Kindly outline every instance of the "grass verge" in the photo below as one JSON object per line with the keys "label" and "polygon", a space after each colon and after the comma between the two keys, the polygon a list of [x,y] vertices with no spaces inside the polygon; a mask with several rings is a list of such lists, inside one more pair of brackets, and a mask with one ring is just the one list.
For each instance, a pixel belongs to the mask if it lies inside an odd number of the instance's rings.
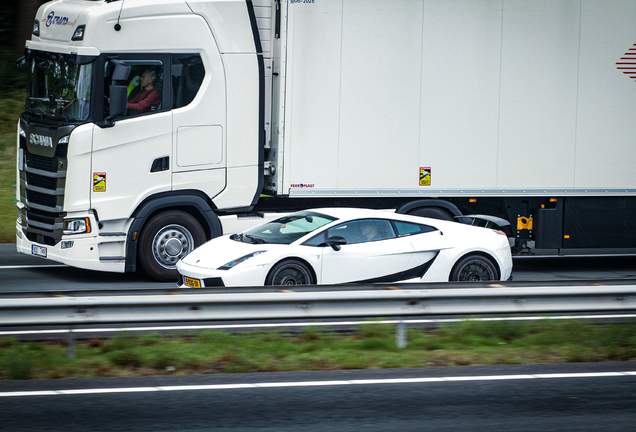
{"label": "grass verge", "polygon": [[64,342],[26,343],[13,338],[0,338],[0,379],[34,379],[166,375],[178,374],[326,370],[470,365],[619,361],[636,360],[636,322],[603,325],[574,321],[555,321],[546,319],[536,322],[491,322],[469,321],[444,325],[435,331],[409,328],[407,349],[396,349],[394,326],[380,324],[362,325],[351,334],[344,335],[308,327],[298,333],[262,332],[235,334],[208,331],[195,334],[161,336],[149,335],[135,337],[125,334],[106,340],[95,337],[77,345],[75,359],[67,359]]}
{"label": "grass verge", "polygon": [[24,108],[25,91],[20,89],[4,90],[0,95],[0,243],[10,243],[15,242],[15,222],[18,214],[15,202],[16,167],[16,146],[17,124],[20,114]]}

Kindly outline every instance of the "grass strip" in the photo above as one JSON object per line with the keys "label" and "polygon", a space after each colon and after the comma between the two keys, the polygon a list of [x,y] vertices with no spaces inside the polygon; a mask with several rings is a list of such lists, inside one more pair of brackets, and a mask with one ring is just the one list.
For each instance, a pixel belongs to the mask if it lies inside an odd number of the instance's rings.
{"label": "grass strip", "polygon": [[636,360],[636,321],[616,324],[598,324],[579,321],[559,322],[547,319],[533,322],[498,322],[468,321],[446,324],[435,330],[408,329],[408,347],[400,350],[396,347],[394,326],[385,324],[360,325],[351,333],[344,334],[309,327],[295,333],[275,331],[242,333],[238,334],[208,331],[181,335],[165,335],[153,334],[135,337],[125,333],[107,340],[95,336],[76,345],[77,358],[67,358],[66,341],[21,342],[12,337],[0,339],[0,379],[35,379],[197,374],[217,373],[361,369],[395,368],[440,366],[620,361]]}

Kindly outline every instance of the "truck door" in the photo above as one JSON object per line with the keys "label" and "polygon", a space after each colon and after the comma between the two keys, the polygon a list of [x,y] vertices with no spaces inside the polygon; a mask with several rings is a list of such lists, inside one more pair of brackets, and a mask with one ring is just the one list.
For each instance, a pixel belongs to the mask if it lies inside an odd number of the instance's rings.
{"label": "truck door", "polygon": [[[130,215],[138,203],[148,196],[171,189],[171,179],[169,167],[165,162],[169,162],[172,155],[172,116],[169,105],[170,97],[170,86],[166,77],[170,77],[170,54],[142,55],[132,55],[128,54],[117,57],[131,66],[128,87],[128,110],[124,118],[118,119],[112,127],[94,127],[91,174],[93,181],[91,193],[91,205],[98,213],[101,220],[126,218]],[[110,82],[108,63],[106,61],[104,76],[104,111],[106,116],[109,111],[108,86]]]}
{"label": "truck door", "polygon": [[226,151],[225,144],[226,130],[225,80],[220,55],[215,50],[209,49],[205,63],[199,54],[173,54],[171,63],[173,90],[173,142],[172,181],[174,190],[193,189],[204,191],[208,196],[214,197],[225,188]]}

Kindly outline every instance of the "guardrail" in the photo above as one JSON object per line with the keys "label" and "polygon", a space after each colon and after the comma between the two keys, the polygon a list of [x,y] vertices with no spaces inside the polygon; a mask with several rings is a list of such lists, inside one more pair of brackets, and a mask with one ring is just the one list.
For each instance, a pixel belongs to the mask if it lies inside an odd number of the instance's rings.
{"label": "guardrail", "polygon": [[[1,299],[0,304],[0,326],[69,326],[70,333],[75,325],[126,323],[209,321],[375,317],[398,317],[432,315],[463,315],[553,313],[627,311],[636,309],[636,284],[593,286],[527,286],[518,288],[501,286],[434,289],[413,288],[408,285],[398,287],[385,285],[383,289],[363,290],[345,290],[342,286],[330,287],[339,291],[294,291],[282,289],[276,292],[246,292],[236,293],[61,297]],[[405,326],[401,322],[397,331],[398,346],[405,347]]]}

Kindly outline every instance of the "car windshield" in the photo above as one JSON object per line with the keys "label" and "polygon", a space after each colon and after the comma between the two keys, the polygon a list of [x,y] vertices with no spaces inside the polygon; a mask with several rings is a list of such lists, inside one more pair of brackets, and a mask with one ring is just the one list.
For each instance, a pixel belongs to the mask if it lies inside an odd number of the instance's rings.
{"label": "car windshield", "polygon": [[28,110],[41,116],[72,122],[88,120],[89,113],[91,89],[92,63],[80,65],[70,61],[36,58],[31,59],[31,65],[28,80],[26,106]]}
{"label": "car windshield", "polygon": [[230,237],[232,240],[250,243],[262,243],[289,244],[312,232],[325,225],[337,220],[337,218],[313,212],[302,211],[272,221],[256,227],[239,234],[235,234]]}

